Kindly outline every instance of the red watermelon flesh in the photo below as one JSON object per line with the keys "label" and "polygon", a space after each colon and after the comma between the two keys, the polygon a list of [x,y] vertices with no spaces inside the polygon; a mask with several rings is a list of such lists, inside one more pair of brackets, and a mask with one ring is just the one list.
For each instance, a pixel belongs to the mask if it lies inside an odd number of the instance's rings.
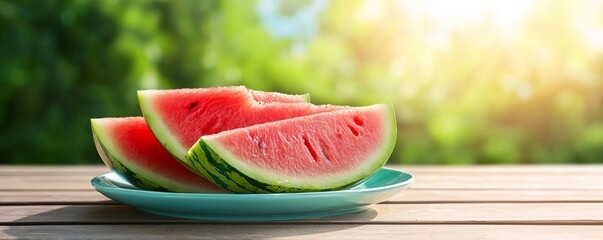
{"label": "red watermelon flesh", "polygon": [[361,111],[346,110],[315,115],[252,126],[244,129],[236,129],[215,135],[208,136],[204,139],[211,139],[228,148],[231,154],[253,167],[289,174],[299,174],[301,170],[305,176],[316,177],[338,171],[344,171],[357,166],[356,162],[360,162],[366,158],[363,154],[379,147],[390,133],[383,126],[389,120],[382,115],[382,109],[374,108]]}
{"label": "red watermelon flesh", "polygon": [[209,180],[231,191],[241,193],[320,191],[341,188],[368,176],[383,166],[392,152],[396,138],[396,124],[393,106],[386,104],[379,104],[374,106],[352,108],[293,118],[225,131],[216,134],[204,136],[191,148],[187,156],[187,165],[193,170],[204,176]]}
{"label": "red watermelon flesh", "polygon": [[246,88],[227,88],[187,89],[165,90],[144,90],[138,92],[139,100],[144,117],[155,135],[166,149],[179,160],[183,161],[189,148],[202,136],[221,132],[227,130],[244,127],[301,116],[341,109],[346,107],[326,105],[318,106],[307,103],[272,103],[262,104],[254,100],[253,95]]}
{"label": "red watermelon flesh", "polygon": [[179,192],[225,192],[224,190],[189,170],[162,147],[159,141],[155,138],[143,117],[127,117],[125,118],[104,118],[91,120],[92,127],[97,149],[101,157],[107,166],[134,185],[142,189]]}

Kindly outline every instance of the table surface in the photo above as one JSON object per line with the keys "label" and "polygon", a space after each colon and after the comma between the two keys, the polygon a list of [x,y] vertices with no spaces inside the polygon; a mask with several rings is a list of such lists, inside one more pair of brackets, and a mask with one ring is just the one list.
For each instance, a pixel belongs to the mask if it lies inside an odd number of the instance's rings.
{"label": "table surface", "polygon": [[266,222],[219,222],[171,218],[152,215],[112,201],[95,191],[90,184],[91,178],[109,171],[103,166],[24,166],[0,165],[0,239],[50,239],[54,238],[93,239],[165,239],[188,238],[227,239],[265,239],[269,238],[286,239],[603,239],[603,165],[487,166],[388,166],[410,172],[416,177],[416,181],[409,190],[403,191],[384,202],[358,213],[332,217],[305,220]]}

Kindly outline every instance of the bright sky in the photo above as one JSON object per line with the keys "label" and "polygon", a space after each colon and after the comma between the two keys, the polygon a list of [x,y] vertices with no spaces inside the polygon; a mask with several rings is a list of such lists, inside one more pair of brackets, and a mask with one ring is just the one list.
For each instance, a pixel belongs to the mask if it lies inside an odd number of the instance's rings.
{"label": "bright sky", "polygon": [[522,23],[523,20],[531,10],[534,5],[534,0],[508,0],[504,1],[496,0],[457,0],[453,1],[435,0],[424,0],[420,1],[404,0],[398,0],[400,4],[411,17],[420,18],[427,18],[431,20],[436,24],[443,28],[466,27],[484,20],[490,18],[494,24],[502,28],[502,30],[511,31]]}
{"label": "bright sky", "polygon": [[[486,22],[501,32],[500,36],[508,40],[519,40],[525,18],[533,11],[537,4],[542,4],[535,0],[442,0],[394,0],[402,8],[409,19],[418,22],[425,20],[431,23],[427,38],[431,45],[445,47],[448,34],[454,30],[461,30]],[[297,43],[306,43],[310,41],[320,33],[319,24],[319,16],[323,14],[330,1],[325,0],[317,0],[311,1],[292,16],[281,16],[278,11],[280,2],[276,0],[259,0],[256,10],[264,26],[276,37],[295,39]],[[599,9],[603,7],[603,0],[595,0],[585,1],[577,0],[568,5],[572,7],[574,12],[580,12],[579,16],[573,16],[576,33],[582,36],[587,46],[595,52],[603,51],[603,17],[599,16]],[[357,18],[361,21],[383,21],[388,7],[383,1],[365,0],[358,11]],[[559,4],[564,3],[551,1],[550,4]]]}

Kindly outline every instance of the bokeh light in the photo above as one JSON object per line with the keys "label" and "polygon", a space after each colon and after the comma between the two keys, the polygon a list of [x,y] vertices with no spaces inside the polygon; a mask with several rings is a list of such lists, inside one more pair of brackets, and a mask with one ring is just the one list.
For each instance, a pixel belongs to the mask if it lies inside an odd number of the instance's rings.
{"label": "bokeh light", "polygon": [[0,132],[0,154],[5,162],[67,162],[100,163],[95,154],[88,123],[90,117],[139,115],[135,94],[135,89],[244,85],[253,89],[291,93],[309,93],[314,103],[364,105],[382,102],[393,102],[397,113],[399,129],[398,144],[390,162],[413,164],[576,163],[602,162],[603,150],[603,1],[490,0],[426,1],[392,0],[360,0],[156,1],[0,1]]}

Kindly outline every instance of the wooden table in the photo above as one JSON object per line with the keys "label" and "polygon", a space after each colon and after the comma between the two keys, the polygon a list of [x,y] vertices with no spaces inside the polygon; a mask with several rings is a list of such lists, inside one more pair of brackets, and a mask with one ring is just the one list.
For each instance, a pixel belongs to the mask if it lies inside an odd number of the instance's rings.
{"label": "wooden table", "polygon": [[370,209],[358,213],[334,217],[296,221],[268,222],[218,222],[171,218],[152,215],[112,201],[93,190],[90,184],[90,178],[108,172],[104,166],[0,166],[0,239],[20,239],[89,238],[119,239],[123,238],[150,239],[202,238],[213,239],[381,239],[603,239],[603,166],[592,165],[572,166],[469,166],[458,167],[436,166],[389,166],[413,173],[417,180],[411,188]]}

